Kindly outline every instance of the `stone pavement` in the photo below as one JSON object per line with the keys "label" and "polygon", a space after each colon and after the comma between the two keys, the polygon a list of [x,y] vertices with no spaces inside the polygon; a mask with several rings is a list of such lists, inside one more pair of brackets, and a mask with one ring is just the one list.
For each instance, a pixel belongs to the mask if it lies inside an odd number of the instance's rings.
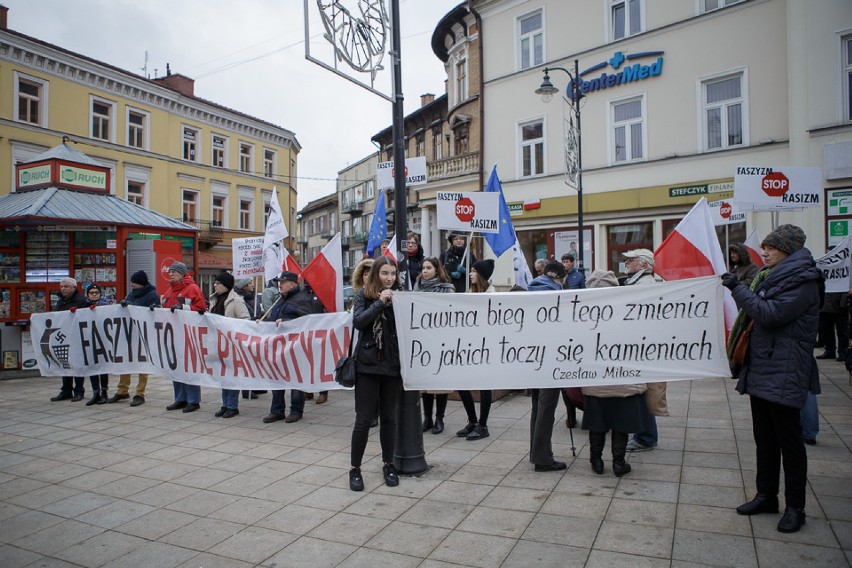
{"label": "stone pavement", "polygon": [[659,419],[661,437],[658,449],[630,456],[633,472],[619,480],[612,475],[609,458],[604,476],[593,475],[588,464],[587,434],[574,430],[578,456],[573,459],[562,407],[554,437],[556,457],[570,463],[566,472],[535,473],[527,458],[530,399],[518,393],[494,403],[490,421],[491,438],[471,443],[453,435],[466,421],[460,403],[450,401],[445,434],[423,436],[430,470],[416,478],[404,477],[396,489],[382,485],[377,432],[372,433],[363,469],[367,488],[360,494],[348,490],[349,446],[354,400],[350,392],[332,392],[327,405],[308,404],[301,422],[262,424],[271,396],[241,401],[241,415],[227,420],[212,416],[219,406],[219,390],[204,388],[201,412],[165,412],[173,391],[167,379],[151,377],[146,405],[131,409],[126,403],[86,407],[81,403],[47,401],[58,391],[59,378],[0,380],[0,565],[7,568],[28,566],[147,567],[348,567],[373,566],[438,568],[443,566],[676,567],[710,566],[761,567],[848,566],[852,557],[852,408],[848,376],[840,362],[820,362],[823,382],[818,445],[809,447],[808,523],[799,534],[783,535],[774,529],[781,515],[738,516],[733,508],[753,496],[754,456],[748,401],[734,392],[733,381],[712,380],[669,384],[670,417]]}

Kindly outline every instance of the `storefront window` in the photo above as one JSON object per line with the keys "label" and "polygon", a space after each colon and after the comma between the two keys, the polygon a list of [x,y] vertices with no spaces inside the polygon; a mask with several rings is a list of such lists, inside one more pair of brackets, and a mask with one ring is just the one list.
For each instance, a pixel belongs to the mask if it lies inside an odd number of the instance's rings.
{"label": "storefront window", "polygon": [[653,222],[648,222],[622,225],[612,225],[608,227],[608,269],[620,274],[624,273],[623,253],[629,250],[640,248],[645,248],[653,250]]}
{"label": "storefront window", "polygon": [[[100,249],[115,248],[116,231],[74,231],[74,247],[86,249]],[[107,241],[112,241],[111,246],[108,246]]]}

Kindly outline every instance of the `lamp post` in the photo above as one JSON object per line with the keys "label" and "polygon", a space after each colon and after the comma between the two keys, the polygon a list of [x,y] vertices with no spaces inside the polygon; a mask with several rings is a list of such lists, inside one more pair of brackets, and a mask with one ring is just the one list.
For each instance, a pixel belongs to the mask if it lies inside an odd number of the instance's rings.
{"label": "lamp post", "polygon": [[568,103],[573,111],[573,116],[576,122],[576,127],[569,123],[564,139],[564,149],[566,161],[566,183],[572,182],[576,188],[578,197],[577,213],[578,233],[578,252],[577,265],[580,272],[585,272],[584,259],[583,187],[582,176],[581,111],[580,102],[584,96],[580,90],[579,71],[579,62],[575,58],[573,73],[567,69],[560,67],[547,67],[543,69],[544,77],[540,87],[534,92],[541,96],[542,102],[547,103],[551,101],[554,94],[559,93],[559,89],[554,86],[550,79],[549,72],[556,70],[562,71],[568,75],[570,81],[563,100]]}

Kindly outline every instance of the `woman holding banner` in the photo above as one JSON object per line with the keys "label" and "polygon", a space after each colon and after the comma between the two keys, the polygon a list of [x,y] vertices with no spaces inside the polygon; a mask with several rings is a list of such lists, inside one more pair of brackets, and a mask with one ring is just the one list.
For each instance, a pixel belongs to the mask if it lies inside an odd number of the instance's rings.
{"label": "woman holding banner", "polygon": [[[233,275],[224,271],[216,276],[214,283],[214,293],[210,297],[210,313],[230,318],[243,319],[250,319],[249,309],[241,296],[234,290],[235,282]],[[239,414],[238,408],[240,391],[236,389],[222,389],[222,407],[213,415],[217,417],[230,418]]]}
{"label": "woman holding banner", "polygon": [[[422,260],[420,273],[414,286],[414,291],[440,293],[454,293],[455,289],[449,276],[443,268],[437,258],[432,257]],[[448,396],[451,391],[423,391],[421,395],[423,404],[424,418],[422,429],[423,433],[429,430],[436,435],[442,433],[444,429],[444,417],[448,401]],[[432,409],[435,402],[437,403],[434,424],[432,418]]]}
{"label": "woman holding banner", "polygon": [[746,328],[751,328],[744,362],[734,361],[738,393],[749,394],[756,451],[756,478],[757,494],[754,499],[738,507],[737,514],[748,515],[779,512],[778,500],[780,469],[783,462],[785,489],[785,512],[776,528],[781,533],[797,532],[805,522],[805,496],[807,480],[807,457],[803,440],[800,412],[810,392],[820,394],[818,368],[813,353],[824,281],[812,255],[804,246],[806,236],[800,227],[788,224],[780,226],[768,235],[761,244],[765,265],[749,287],[741,283],[735,274],[727,273],[722,276],[723,285],[729,288],[740,311],[729,336],[729,355]]}
{"label": "woman holding banner", "polygon": [[[459,437],[463,437],[470,441],[490,437],[487,426],[487,422],[492,402],[492,390],[480,390],[480,412],[478,420],[477,417],[475,403],[471,391],[460,391],[458,391],[468,417],[468,424],[455,434]],[[490,293],[496,291],[489,281],[494,271],[495,262],[492,258],[472,263],[470,274],[470,293]]]}
{"label": "woman holding banner", "polygon": [[401,372],[395,318],[391,303],[394,291],[400,288],[396,263],[389,257],[383,256],[374,260],[364,287],[355,296],[353,310],[353,324],[360,334],[355,352],[357,376],[355,391],[355,407],[356,415],[351,444],[351,467],[349,472],[350,490],[363,491],[364,483],[360,468],[368,439],[370,427],[378,403],[380,416],[380,441],[382,454],[384,482],[391,488],[399,484],[399,477],[392,463],[395,442],[396,424],[395,415],[398,396],[401,386]]}

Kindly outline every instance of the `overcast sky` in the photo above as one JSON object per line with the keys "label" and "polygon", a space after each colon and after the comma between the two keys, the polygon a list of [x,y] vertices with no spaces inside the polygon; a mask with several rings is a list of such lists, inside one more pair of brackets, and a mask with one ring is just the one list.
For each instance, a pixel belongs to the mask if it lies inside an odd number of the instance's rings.
{"label": "overcast sky", "polygon": [[[167,62],[172,72],[195,78],[195,95],[293,131],[302,147],[298,160],[299,209],[310,201],[334,191],[337,172],[376,150],[369,138],[390,125],[392,116],[390,103],[305,59],[304,0],[0,0],[9,9],[8,28],[140,75],[148,52],[147,74],[163,76]],[[421,93],[443,94],[446,75],[442,63],[431,50],[431,39],[436,23],[461,0],[401,0],[402,72],[406,115],[419,107]],[[312,54],[330,62],[315,1],[308,0]],[[378,77],[380,91],[390,94],[390,60],[385,57],[387,71]],[[344,0],[343,5],[357,6],[357,0]]]}

